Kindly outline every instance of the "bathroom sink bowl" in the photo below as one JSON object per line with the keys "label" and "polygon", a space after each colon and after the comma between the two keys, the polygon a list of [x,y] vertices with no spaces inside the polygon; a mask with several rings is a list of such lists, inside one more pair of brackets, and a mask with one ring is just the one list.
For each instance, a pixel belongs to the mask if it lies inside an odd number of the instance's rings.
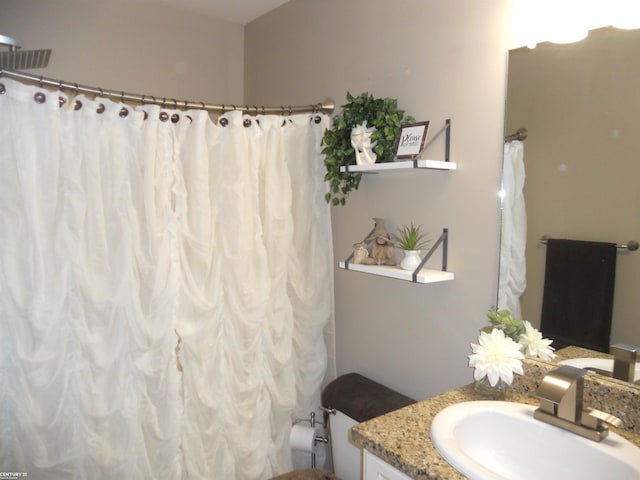
{"label": "bathroom sink bowl", "polygon": [[470,479],[549,480],[574,478],[593,479],[640,480],[640,449],[612,431],[601,443],[593,441],[533,418],[534,406],[510,402],[490,401],[476,401],[455,404],[444,409],[434,417],[431,428],[431,438],[437,450],[450,465]]}
{"label": "bathroom sink bowl", "polygon": [[[576,358],[559,361],[558,364],[564,365],[568,365],[593,371],[600,374],[611,376],[613,371],[613,366],[614,362],[613,359],[584,357],[586,358]],[[640,364],[636,363],[634,383],[640,381]]]}

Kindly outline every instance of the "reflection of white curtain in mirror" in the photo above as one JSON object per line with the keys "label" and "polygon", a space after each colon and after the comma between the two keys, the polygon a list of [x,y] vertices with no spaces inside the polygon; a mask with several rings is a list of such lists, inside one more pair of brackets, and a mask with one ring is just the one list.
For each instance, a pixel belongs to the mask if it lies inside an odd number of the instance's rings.
{"label": "reflection of white curtain in mirror", "polygon": [[512,49],[526,45],[533,49],[536,44],[545,41],[550,41],[556,43],[571,43],[581,40],[587,36],[589,30],[609,26],[624,29],[633,29],[640,28],[640,2],[636,0],[554,0],[512,0]]}
{"label": "reflection of white curtain in mirror", "polygon": [[525,170],[523,158],[523,141],[513,141],[505,143],[504,148],[502,196],[502,223],[498,304],[498,309],[509,309],[516,318],[521,318],[520,298],[526,287],[526,263],[525,259],[526,237],[526,214],[523,190],[525,181]]}

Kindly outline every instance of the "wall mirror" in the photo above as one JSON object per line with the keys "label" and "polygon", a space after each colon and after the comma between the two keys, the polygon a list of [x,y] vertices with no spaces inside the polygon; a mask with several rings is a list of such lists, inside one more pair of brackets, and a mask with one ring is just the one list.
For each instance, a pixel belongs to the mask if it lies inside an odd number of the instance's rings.
{"label": "wall mirror", "polygon": [[[571,44],[540,43],[535,49],[521,48],[509,52],[505,137],[525,127],[528,133],[523,145],[525,172],[524,194],[526,213],[526,289],[521,297],[521,316],[539,329],[542,305],[546,252],[543,237],[622,243],[640,239],[640,30],[622,30],[609,27],[591,31],[585,40]],[[633,252],[620,248],[616,257],[616,278],[610,343],[640,344],[640,250]]]}

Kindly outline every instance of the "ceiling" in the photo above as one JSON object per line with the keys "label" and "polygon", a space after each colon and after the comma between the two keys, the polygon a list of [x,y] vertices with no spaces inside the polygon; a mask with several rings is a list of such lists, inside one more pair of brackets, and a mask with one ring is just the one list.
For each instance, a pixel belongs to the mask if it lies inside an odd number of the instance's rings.
{"label": "ceiling", "polygon": [[209,15],[225,21],[242,25],[246,25],[255,19],[289,1],[290,0],[144,0],[147,2],[161,3],[166,5],[170,5],[176,8],[205,15]]}

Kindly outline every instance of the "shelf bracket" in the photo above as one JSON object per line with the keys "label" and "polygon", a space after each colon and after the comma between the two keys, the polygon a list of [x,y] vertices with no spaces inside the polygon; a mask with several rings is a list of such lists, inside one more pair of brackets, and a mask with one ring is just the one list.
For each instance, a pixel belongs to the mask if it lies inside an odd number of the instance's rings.
{"label": "shelf bracket", "polygon": [[445,157],[444,161],[449,163],[450,159],[451,127],[451,119],[445,119],[445,126],[439,130],[435,136],[431,140],[427,142],[419,153],[410,157],[410,161],[412,161],[414,168],[418,168],[418,163],[419,159],[422,154],[432,143],[435,139],[441,135],[444,129],[445,139]]}
{"label": "shelf bracket", "polygon": [[414,271],[412,275],[412,282],[417,284],[417,278],[419,273],[440,245],[442,244],[442,271],[447,271],[448,242],[448,228],[443,228],[443,232],[439,237]]}

